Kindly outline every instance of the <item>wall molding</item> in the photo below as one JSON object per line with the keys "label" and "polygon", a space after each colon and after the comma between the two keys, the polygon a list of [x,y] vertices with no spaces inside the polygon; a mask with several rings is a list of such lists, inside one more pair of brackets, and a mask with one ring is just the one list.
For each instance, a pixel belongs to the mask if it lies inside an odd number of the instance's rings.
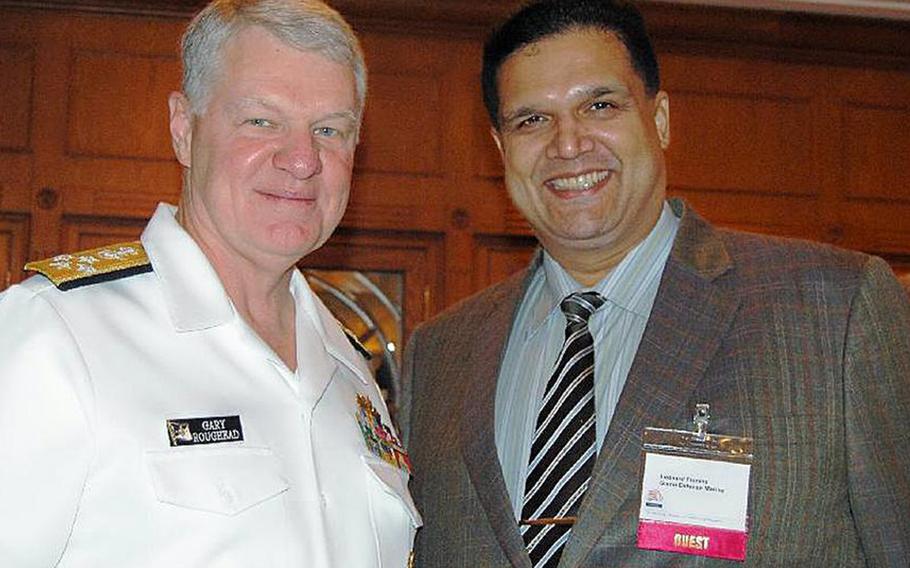
{"label": "wall molding", "polygon": [[[906,0],[639,0],[643,4],[659,3],[725,7],[764,11],[801,12],[841,15],[870,18],[910,20],[910,3]],[[343,12],[356,12],[362,15],[388,16],[390,11],[399,14],[421,12],[424,19],[450,20],[453,14],[457,22],[463,22],[467,19],[482,23],[499,17],[521,4],[521,0],[488,0],[484,2],[476,2],[472,0],[394,0],[329,0],[331,4]],[[203,0],[1,0],[0,5],[23,5],[42,8],[76,8],[108,12],[136,13],[137,12],[183,16],[192,13],[207,2]]]}
{"label": "wall molding", "polygon": [[[906,67],[910,53],[910,2],[861,0],[641,0],[640,4],[652,35],[659,45],[662,41],[679,42],[682,37],[688,45],[704,45],[707,49],[736,47],[803,51],[805,60],[822,53],[826,62],[833,63],[840,54],[872,55],[894,60],[891,66]],[[475,37],[480,41],[495,22],[499,21],[521,4],[521,0],[374,0],[328,0],[361,31],[440,35],[454,37]],[[36,9],[121,15],[185,19],[205,4],[205,0],[0,0],[0,8]],[[785,7],[791,11],[774,11],[772,7]],[[891,10],[889,6],[903,4],[903,8]]]}
{"label": "wall molding", "polygon": [[910,2],[889,0],[655,0],[668,3],[739,8],[754,10],[768,10],[788,12],[800,12],[849,16],[871,18],[910,20]]}

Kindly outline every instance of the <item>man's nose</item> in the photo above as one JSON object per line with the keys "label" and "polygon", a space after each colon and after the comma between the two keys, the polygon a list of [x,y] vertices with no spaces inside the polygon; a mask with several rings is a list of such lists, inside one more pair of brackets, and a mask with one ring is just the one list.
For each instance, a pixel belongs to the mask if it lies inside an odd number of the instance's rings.
{"label": "man's nose", "polygon": [[274,155],[273,160],[274,166],[289,173],[296,179],[307,179],[320,173],[322,169],[322,163],[319,149],[315,142],[311,133],[304,134],[288,137]]}
{"label": "man's nose", "polygon": [[593,149],[593,142],[584,127],[576,117],[560,117],[557,122],[553,137],[548,147],[548,157],[555,159],[573,159],[584,153]]}

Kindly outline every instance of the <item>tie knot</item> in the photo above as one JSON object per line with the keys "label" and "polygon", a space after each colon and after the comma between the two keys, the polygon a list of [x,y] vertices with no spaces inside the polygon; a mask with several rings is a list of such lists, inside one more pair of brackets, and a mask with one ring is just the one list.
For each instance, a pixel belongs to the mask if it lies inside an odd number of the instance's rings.
{"label": "tie knot", "polygon": [[605,300],[599,293],[591,291],[582,293],[578,292],[569,295],[561,302],[560,306],[570,323],[586,323],[592,314],[600,307],[604,304]]}

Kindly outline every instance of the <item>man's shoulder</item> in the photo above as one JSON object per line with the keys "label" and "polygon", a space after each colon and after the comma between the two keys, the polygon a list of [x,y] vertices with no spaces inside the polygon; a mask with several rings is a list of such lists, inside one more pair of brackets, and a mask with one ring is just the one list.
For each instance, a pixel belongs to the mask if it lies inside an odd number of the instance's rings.
{"label": "man's shoulder", "polygon": [[841,248],[821,242],[752,232],[717,226],[701,217],[694,210],[682,203],[673,203],[683,217],[674,247],[675,260],[701,268],[708,266],[723,271],[731,265],[736,269],[732,273],[739,277],[804,274],[810,276],[818,276],[819,272],[836,272],[861,273],[873,258],[866,254]]}
{"label": "man's shoulder", "polygon": [[106,311],[106,305],[116,297],[122,298],[126,284],[129,298],[142,297],[146,293],[133,285],[143,280],[139,275],[151,273],[152,267],[140,243],[123,243],[55,256],[44,260],[29,262],[24,269],[34,273],[23,281],[8,288],[0,294],[0,303],[7,312],[14,309],[30,310],[35,309],[43,313],[47,308],[60,313],[79,313],[83,319]]}
{"label": "man's shoulder", "polygon": [[[108,282],[151,271],[152,266],[143,246],[138,240],[99,247],[72,253],[62,254],[46,259],[27,263],[24,270],[38,273],[58,290],[66,291],[104,282]],[[33,290],[48,288],[42,278],[32,278],[27,281]]]}
{"label": "man's shoulder", "polygon": [[865,253],[841,248],[829,244],[799,239],[765,235],[722,229],[717,232],[723,242],[733,268],[722,276],[717,282],[735,289],[740,298],[751,297],[756,301],[803,305],[806,300],[813,298],[828,305],[849,305],[872,274],[887,272],[882,278],[894,277],[890,270],[882,259]]}
{"label": "man's shoulder", "polygon": [[841,248],[825,243],[794,238],[776,236],[725,229],[720,229],[719,233],[724,240],[727,249],[738,270],[747,274],[788,275],[795,275],[807,278],[815,278],[831,275],[860,275],[872,260],[873,256],[860,252]]}
{"label": "man's shoulder", "polygon": [[701,279],[705,279],[743,299],[748,298],[763,305],[778,303],[796,306],[814,305],[817,300],[829,305],[849,305],[866,281],[878,279],[895,279],[883,259],[860,252],[844,249],[825,243],[794,238],[769,235],[716,226],[700,217],[693,211],[686,209],[683,213],[682,220],[668,267],[677,276],[684,273],[696,274]]}

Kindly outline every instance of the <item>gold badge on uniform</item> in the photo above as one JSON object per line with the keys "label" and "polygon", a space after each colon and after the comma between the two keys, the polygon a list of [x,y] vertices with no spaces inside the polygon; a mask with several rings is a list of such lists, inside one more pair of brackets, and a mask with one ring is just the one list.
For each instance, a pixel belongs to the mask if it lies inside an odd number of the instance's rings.
{"label": "gold badge on uniform", "polygon": [[372,453],[390,465],[403,469],[410,473],[411,465],[409,457],[403,446],[390,427],[383,423],[381,414],[376,410],[371,401],[366,395],[356,394],[358,409],[357,418],[365,443]]}

